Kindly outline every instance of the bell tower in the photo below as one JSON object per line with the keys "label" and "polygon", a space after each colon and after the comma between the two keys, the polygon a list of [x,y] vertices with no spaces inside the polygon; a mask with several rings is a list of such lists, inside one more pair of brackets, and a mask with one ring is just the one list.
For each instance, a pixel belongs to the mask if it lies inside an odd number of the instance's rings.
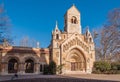
{"label": "bell tower", "polygon": [[70,9],[69,8],[64,16],[64,31],[68,33],[73,33],[77,32],[77,33],[81,34],[81,26],[80,17],[80,13],[74,4]]}

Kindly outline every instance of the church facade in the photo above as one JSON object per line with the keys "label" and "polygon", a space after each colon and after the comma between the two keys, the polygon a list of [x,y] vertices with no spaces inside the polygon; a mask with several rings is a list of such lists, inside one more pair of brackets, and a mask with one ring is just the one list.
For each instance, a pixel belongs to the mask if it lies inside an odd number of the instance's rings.
{"label": "church facade", "polygon": [[0,74],[10,74],[14,73],[25,74],[32,73],[39,74],[43,72],[44,68],[50,61],[54,61],[55,62],[57,66],[62,66],[61,74],[77,74],[90,73],[92,72],[93,64],[95,60],[95,52],[93,38],[88,28],[85,33],[86,34],[82,34],[81,22],[81,18],[79,10],[73,5],[70,9],[69,8],[64,16],[64,31],[60,31],[58,27],[57,22],[55,28],[52,32],[52,38],[51,43],[48,48],[40,49],[42,48],[34,48],[9,46],[5,47],[1,46],[0,49]]}

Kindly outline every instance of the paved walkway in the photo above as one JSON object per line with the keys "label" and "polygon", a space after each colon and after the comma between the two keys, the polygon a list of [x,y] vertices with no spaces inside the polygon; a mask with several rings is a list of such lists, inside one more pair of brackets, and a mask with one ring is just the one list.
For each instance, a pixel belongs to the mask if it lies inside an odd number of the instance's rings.
{"label": "paved walkway", "polygon": [[63,76],[69,77],[80,78],[87,79],[91,79],[104,80],[109,80],[116,81],[120,81],[120,74],[113,75],[115,74],[112,75],[100,74],[80,74],[78,75],[65,75]]}
{"label": "paved walkway", "polygon": [[[26,79],[39,78],[64,78],[64,76],[52,75],[18,75],[18,78],[13,78],[16,79]],[[9,80],[11,80],[13,76],[14,75],[3,75],[5,76],[0,76],[0,81]]]}
{"label": "paved walkway", "polygon": [[[85,79],[91,79],[104,80],[118,81],[120,81],[120,75],[110,75],[96,74],[81,74],[77,75],[18,75],[18,78],[14,78],[17,79],[25,79],[38,78],[73,78],[76,79],[74,78]],[[12,75],[8,75],[4,76],[0,76],[0,81],[8,80],[12,80],[10,79],[14,76]]]}

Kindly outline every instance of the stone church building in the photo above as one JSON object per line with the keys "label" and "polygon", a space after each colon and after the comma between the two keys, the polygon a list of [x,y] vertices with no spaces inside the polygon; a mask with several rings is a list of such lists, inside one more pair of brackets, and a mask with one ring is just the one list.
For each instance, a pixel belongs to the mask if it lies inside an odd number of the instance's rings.
{"label": "stone church building", "polygon": [[93,38],[88,28],[85,33],[86,34],[82,34],[81,18],[79,10],[73,5],[70,9],[68,9],[64,16],[64,31],[60,31],[58,27],[57,22],[55,28],[52,32],[52,38],[51,43],[48,48],[43,48],[45,49],[39,48],[24,47],[18,46],[7,46],[1,45],[0,48],[0,75],[17,73],[20,74],[28,74],[32,73],[37,74],[42,74],[43,71],[45,66],[51,61],[53,60],[56,64],[58,66],[63,65],[62,70],[62,74],[75,74],[88,73],[92,73],[93,63],[95,60],[95,52]]}

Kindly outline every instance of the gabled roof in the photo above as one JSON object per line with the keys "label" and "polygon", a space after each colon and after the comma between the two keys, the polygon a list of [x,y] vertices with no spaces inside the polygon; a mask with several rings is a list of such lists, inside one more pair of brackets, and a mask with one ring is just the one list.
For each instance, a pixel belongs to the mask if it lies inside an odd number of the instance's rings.
{"label": "gabled roof", "polygon": [[69,11],[74,8],[80,13],[80,12],[77,7],[73,4],[67,11],[66,10],[65,16],[68,12]]}

